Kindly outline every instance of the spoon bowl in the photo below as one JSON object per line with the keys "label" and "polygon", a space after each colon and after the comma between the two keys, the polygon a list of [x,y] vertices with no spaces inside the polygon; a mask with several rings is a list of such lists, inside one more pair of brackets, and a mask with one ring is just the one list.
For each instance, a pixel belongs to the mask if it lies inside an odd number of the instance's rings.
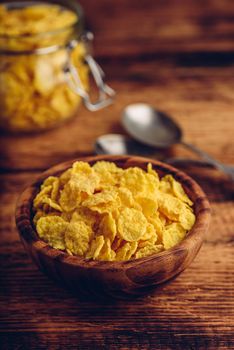
{"label": "spoon bowl", "polygon": [[141,103],[129,105],[123,110],[122,123],[125,129],[133,138],[132,140],[122,135],[114,134],[103,135],[96,140],[95,147],[96,154],[122,155],[126,154],[155,156],[155,153],[152,148],[153,147],[160,149],[166,149],[175,144],[180,144],[182,145],[200,157],[211,165],[227,174],[234,181],[234,171],[233,167],[229,165],[225,165],[194,145],[193,145],[182,140],[183,135],[180,128],[169,116],[162,112],[155,110],[152,106]]}
{"label": "spoon bowl", "polygon": [[159,148],[166,148],[179,143],[202,158],[210,164],[227,174],[234,181],[234,171],[232,166],[225,165],[194,145],[183,141],[182,138],[182,132],[179,126],[168,116],[166,114],[156,110],[148,104],[139,103],[141,104],[133,104],[126,107],[123,112],[122,123],[127,132],[135,139],[144,143],[145,144]]}
{"label": "spoon bowl", "polygon": [[101,155],[105,154],[114,155],[124,155],[129,154],[134,155],[151,156],[155,155],[155,148],[142,144],[131,138],[127,136],[119,134],[107,134],[101,136],[96,139],[94,146],[95,153]]}
{"label": "spoon bowl", "polygon": [[179,143],[182,138],[182,132],[178,125],[170,118],[164,113],[156,110],[152,107],[146,104],[140,103],[138,104],[133,104],[128,106],[124,109],[122,119],[122,123],[126,131],[135,139],[145,144],[159,148],[167,148],[174,144]]}

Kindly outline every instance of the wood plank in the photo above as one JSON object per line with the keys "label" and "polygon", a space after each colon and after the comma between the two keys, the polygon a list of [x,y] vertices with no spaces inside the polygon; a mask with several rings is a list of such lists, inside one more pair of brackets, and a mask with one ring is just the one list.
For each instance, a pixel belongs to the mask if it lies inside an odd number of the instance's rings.
{"label": "wood plank", "polygon": [[[185,348],[190,350],[192,345],[195,349],[203,348],[218,349],[231,348],[234,317],[233,292],[233,225],[234,209],[231,201],[222,196],[223,191],[217,189],[216,196],[210,197],[208,188],[207,192],[212,202],[213,216],[211,226],[202,249],[197,257],[190,267],[174,280],[158,289],[153,295],[132,301],[120,301],[113,304],[82,301],[56,285],[41,273],[31,262],[24,251],[15,228],[13,215],[16,200],[23,187],[33,179],[38,173],[19,173],[16,180],[15,174],[6,174],[1,176],[0,180],[5,186],[5,192],[0,196],[4,205],[1,212],[0,229],[1,233],[0,278],[1,283],[0,320],[0,338],[3,344],[7,344],[7,349],[12,348],[18,343],[31,349],[40,349],[47,345],[54,346],[60,342],[64,347],[73,345],[71,349],[75,348],[76,341],[83,348],[91,349],[93,345],[98,349],[106,348],[117,349],[120,345],[122,349],[151,348],[167,349],[174,345],[173,349]],[[207,173],[203,180],[203,184],[209,182]],[[217,174],[217,180],[223,179],[222,175]],[[196,170],[193,173],[196,178]]]}
{"label": "wood plank", "polygon": [[234,5],[232,1],[228,0],[199,1],[187,0],[154,1],[148,0],[141,2],[120,0],[113,2],[106,0],[102,0],[101,3],[94,0],[80,1],[84,8],[89,26],[95,34],[95,51],[98,56],[108,57],[110,60],[114,57],[125,57],[129,55],[134,58],[139,55],[163,52],[168,54],[176,52],[198,52],[202,51],[209,52],[228,52],[233,51],[234,47],[233,40],[233,32],[234,26],[233,22],[234,10]]}
{"label": "wood plank", "polygon": [[[151,296],[130,301],[107,303],[81,301],[76,296],[54,284],[35,267],[26,254],[17,234],[14,221],[14,210],[18,195],[40,172],[54,164],[93,152],[93,144],[97,136],[112,132],[123,132],[120,123],[121,111],[128,103],[147,102],[173,116],[183,129],[185,140],[194,144],[226,163],[234,164],[233,82],[234,68],[234,2],[230,0],[197,1],[189,0],[140,1],[130,0],[107,1],[80,0],[85,9],[88,25],[95,35],[94,47],[95,55],[105,70],[108,82],[117,91],[116,104],[100,112],[90,113],[82,107],[76,118],[60,128],[40,134],[21,136],[1,134],[0,155],[0,199],[1,203],[0,220],[0,349],[6,350],[13,349],[33,350],[48,349],[122,349],[176,349],[234,349],[233,247],[234,185],[221,173],[211,168],[185,164],[180,168],[190,174],[203,188],[211,201],[212,213],[211,225],[202,248],[194,262],[177,278],[161,287]],[[173,156],[193,156],[181,146],[175,146],[167,153],[157,153],[158,157]]]}

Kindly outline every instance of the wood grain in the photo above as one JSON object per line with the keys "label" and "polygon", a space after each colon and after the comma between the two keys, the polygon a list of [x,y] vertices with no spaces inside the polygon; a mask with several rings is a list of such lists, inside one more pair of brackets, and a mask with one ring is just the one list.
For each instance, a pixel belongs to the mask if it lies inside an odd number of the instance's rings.
{"label": "wood grain", "polygon": [[[133,301],[120,302],[113,304],[80,301],[68,292],[58,287],[37,270],[25,253],[15,228],[14,219],[15,203],[20,192],[43,170],[57,163],[92,153],[94,139],[105,132],[122,132],[120,125],[120,113],[126,104],[140,101],[148,102],[172,115],[184,130],[185,139],[197,145],[224,162],[234,164],[233,120],[234,92],[233,78],[234,70],[234,43],[233,39],[234,5],[232,0],[214,1],[173,0],[157,1],[149,0],[138,2],[131,0],[82,0],[89,26],[95,33],[95,53],[107,74],[108,81],[117,91],[116,103],[107,109],[93,114],[81,109],[77,118],[60,128],[43,134],[25,137],[1,135],[0,160],[1,171],[0,252],[0,349],[57,349],[179,349],[232,349],[234,345],[233,259],[234,185],[222,174],[212,169],[185,164],[180,167],[194,177],[205,191],[211,203],[212,213],[211,227],[205,238],[205,242],[199,254],[187,270],[169,284],[165,285],[152,296]],[[177,145],[171,151],[171,155],[192,156]]]}
{"label": "wood grain", "polygon": [[[223,195],[224,191],[218,186],[214,192],[209,190],[208,194],[212,203],[213,215],[211,226],[199,255],[187,270],[171,283],[158,290],[155,295],[132,302],[127,301],[116,304],[103,304],[92,302],[81,302],[75,297],[56,285],[36,269],[27,256],[17,234],[14,224],[14,210],[16,199],[27,183],[39,175],[35,173],[19,173],[16,181],[15,174],[1,175],[1,183],[7,183],[7,187],[1,199],[6,204],[2,207],[0,224],[2,248],[1,253],[0,275],[1,285],[1,331],[0,335],[5,349],[15,349],[20,345],[24,349],[44,349],[49,348],[56,349],[60,343],[61,348],[76,348],[76,344],[85,349],[95,348],[100,349],[106,348],[115,349],[123,348],[128,349],[142,348],[149,349],[182,349],[202,349],[206,348],[215,349],[230,349],[233,342],[233,275],[232,270],[233,262],[232,227],[230,219],[233,223],[234,211],[232,201]],[[210,170],[206,171],[206,177],[200,171],[198,175],[190,170],[191,174],[199,180],[203,179],[203,187],[209,183],[211,188],[224,178]],[[227,208],[229,213],[225,216]]]}

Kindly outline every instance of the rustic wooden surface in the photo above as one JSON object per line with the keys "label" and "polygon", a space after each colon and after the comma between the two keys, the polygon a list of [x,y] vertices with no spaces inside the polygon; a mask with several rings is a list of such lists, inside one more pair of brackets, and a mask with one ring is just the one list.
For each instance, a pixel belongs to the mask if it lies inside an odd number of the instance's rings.
{"label": "rustic wooden surface", "polygon": [[[212,209],[212,222],[203,247],[192,265],[176,279],[160,288],[155,294],[138,300],[111,304],[83,301],[57,286],[40,272],[31,262],[20,243],[14,222],[14,209],[19,192],[43,170],[54,164],[93,152],[93,143],[96,137],[107,132],[121,132],[120,122],[120,112],[126,104],[139,101],[148,102],[173,115],[183,128],[185,139],[197,145],[224,162],[234,164],[233,118],[234,96],[234,3],[230,0],[196,1],[190,0],[146,1],[120,0],[83,0],[89,25],[96,34],[95,51],[109,78],[110,83],[118,93],[115,104],[105,110],[92,114],[82,109],[77,117],[62,128],[39,135],[21,137],[1,135],[1,164],[0,277],[0,349],[186,349],[230,349],[234,347],[233,334],[234,330],[233,279],[234,185],[222,174],[210,168],[186,165],[182,167],[199,182],[209,197]],[[190,155],[177,145],[170,154],[179,156]]]}

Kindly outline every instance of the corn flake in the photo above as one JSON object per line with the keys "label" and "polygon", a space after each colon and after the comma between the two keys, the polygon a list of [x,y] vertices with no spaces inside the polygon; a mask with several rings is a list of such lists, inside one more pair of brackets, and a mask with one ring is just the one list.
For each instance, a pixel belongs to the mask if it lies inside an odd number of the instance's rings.
{"label": "corn flake", "polygon": [[161,181],[161,184],[164,184],[165,188],[167,187],[168,194],[169,193],[173,193],[177,198],[191,206],[193,204],[185,192],[182,186],[179,182],[174,179],[172,175],[167,175],[163,177]]}
{"label": "corn flake", "polygon": [[170,220],[178,220],[180,215],[183,211],[185,207],[184,203],[177,198],[170,194],[166,194],[166,193],[159,197],[159,210],[164,216]]}
{"label": "corn flake", "polygon": [[161,245],[148,244],[142,248],[141,248],[136,252],[135,257],[137,259],[141,258],[157,253],[161,252],[163,250],[163,246]]}
{"label": "corn flake", "polygon": [[180,242],[185,236],[186,232],[186,230],[178,223],[172,223],[165,228],[163,235],[163,244],[165,248],[165,249],[169,249]]}
{"label": "corn flake", "polygon": [[117,250],[116,257],[115,261],[121,261],[128,260],[135,254],[138,244],[137,242],[127,242]]}
{"label": "corn flake", "polygon": [[81,256],[84,255],[87,251],[89,247],[89,243],[92,237],[93,233],[91,227],[86,224],[85,222],[81,221],[78,221],[74,222],[70,222],[67,227],[65,234],[65,242],[66,250],[70,251],[73,255],[74,254]]}
{"label": "corn flake", "polygon": [[138,241],[145,234],[147,227],[147,221],[143,213],[135,209],[125,208],[121,213],[119,219],[118,218],[117,228],[119,236],[123,239],[130,242]]}
{"label": "corn flake", "polygon": [[191,209],[192,208],[186,208],[180,215],[179,221],[182,227],[186,230],[190,230],[193,226],[195,222],[195,216]]}
{"label": "corn flake", "polygon": [[85,257],[88,259],[92,259],[96,260],[98,258],[101,251],[105,243],[105,240],[103,235],[99,235],[101,236],[98,236],[92,240],[90,247]]}
{"label": "corn flake", "polygon": [[98,256],[99,260],[107,261],[111,261],[115,260],[116,253],[112,250],[111,246],[111,242],[109,238],[107,238],[106,237],[105,242]]}
{"label": "corn flake", "polygon": [[116,223],[111,213],[109,213],[104,215],[100,222],[99,227],[100,234],[102,234],[106,237],[109,238],[109,239],[112,244],[116,236],[117,230]]}
{"label": "corn flake", "polygon": [[65,249],[64,236],[69,224],[60,217],[58,216],[42,216],[37,222],[36,226],[39,236],[55,248],[64,250]]}

